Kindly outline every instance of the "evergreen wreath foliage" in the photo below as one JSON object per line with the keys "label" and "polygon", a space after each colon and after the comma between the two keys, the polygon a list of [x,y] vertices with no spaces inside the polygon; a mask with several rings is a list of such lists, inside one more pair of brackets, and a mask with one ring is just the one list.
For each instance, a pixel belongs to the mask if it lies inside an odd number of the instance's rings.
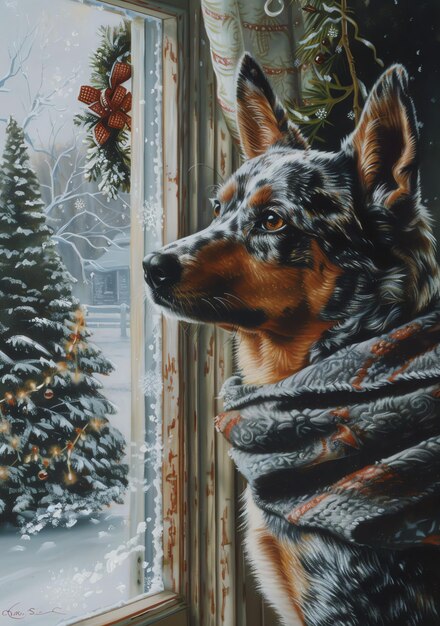
{"label": "evergreen wreath foliage", "polygon": [[[99,190],[110,199],[116,199],[119,191],[130,192],[130,166],[131,160],[130,131],[126,129],[112,129],[110,138],[102,145],[96,143],[93,132],[98,120],[97,116],[91,112],[87,111],[74,116],[74,124],[87,130],[87,160],[85,168],[85,176],[88,181],[99,181],[98,186]],[[95,53],[90,56],[90,64],[92,71],[90,82],[91,86],[101,90],[108,88],[112,69],[116,62],[131,63],[131,29],[129,20],[123,20],[119,27],[101,26],[99,30],[101,42]]]}

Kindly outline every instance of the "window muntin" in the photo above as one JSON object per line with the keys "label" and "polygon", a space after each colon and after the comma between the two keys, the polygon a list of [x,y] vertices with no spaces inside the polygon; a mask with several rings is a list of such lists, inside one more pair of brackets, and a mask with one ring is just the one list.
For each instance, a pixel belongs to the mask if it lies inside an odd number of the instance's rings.
{"label": "window muntin", "polygon": [[[32,95],[39,87],[48,89],[52,99],[26,124],[32,165],[39,173],[45,169],[40,149],[55,151],[47,167],[50,175],[43,183],[43,199],[50,210],[61,256],[77,280],[75,291],[87,313],[86,320],[94,341],[107,357],[115,361],[115,372],[102,380],[105,395],[119,407],[113,422],[124,436],[130,471],[130,482],[122,504],[112,504],[108,511],[71,523],[71,527],[38,527],[43,522],[52,522],[50,510],[42,521],[31,522],[20,535],[14,527],[0,528],[0,541],[3,555],[10,555],[10,563],[3,561],[8,575],[2,583],[0,625],[24,614],[23,619],[47,626],[128,600],[145,591],[150,592],[161,590],[161,481],[160,470],[161,444],[161,319],[145,302],[143,285],[131,290],[133,264],[140,263],[145,251],[157,247],[162,241],[161,164],[161,58],[162,30],[160,20],[112,9],[107,5],[70,0],[59,0],[55,8],[49,0],[0,1],[9,18],[4,20],[3,46],[19,47],[18,31],[25,40],[28,35],[25,25],[37,24],[20,54],[24,66],[10,80],[11,90],[5,99],[0,98],[0,118],[7,117],[13,110],[20,118],[18,100],[22,101],[21,119],[26,121],[27,110],[35,104]],[[87,58],[97,45],[96,30],[100,25],[119,25],[123,16],[131,21],[133,55],[144,79],[135,76],[132,84],[134,103],[133,109],[132,194],[120,194],[115,202],[107,203],[95,186],[84,183],[81,170],[84,154],[78,134],[73,149],[60,159],[66,171],[54,176],[53,167],[63,148],[56,143],[71,130],[74,135],[72,117],[83,107],[75,100],[80,85],[87,84],[90,74]],[[78,241],[92,231],[92,247],[107,248],[96,256],[78,246]],[[72,233],[77,214],[85,210],[93,222]],[[102,227],[103,212],[112,216],[112,228]],[[49,188],[53,180],[61,185],[59,191]],[[60,228],[73,219],[68,230]],[[63,186],[68,177],[72,179],[71,185]]]}

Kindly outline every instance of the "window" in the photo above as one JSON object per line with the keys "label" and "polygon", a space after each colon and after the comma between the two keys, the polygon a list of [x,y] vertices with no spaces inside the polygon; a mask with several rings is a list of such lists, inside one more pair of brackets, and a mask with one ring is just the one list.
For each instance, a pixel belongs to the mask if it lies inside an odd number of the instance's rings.
{"label": "window", "polygon": [[[165,48],[173,45],[176,21],[157,12],[141,13],[130,3],[75,0],[0,0],[4,17],[0,25],[0,58],[9,60],[0,83],[0,143],[4,157],[1,184],[3,222],[0,226],[0,290],[9,296],[0,317],[5,331],[0,348],[0,502],[0,543],[5,574],[0,584],[0,625],[21,621],[30,624],[92,623],[88,615],[110,609],[114,622],[131,613],[142,613],[149,604],[138,597],[180,587],[177,571],[183,545],[176,527],[182,511],[178,469],[180,461],[178,384],[179,332],[176,322],[165,323],[145,300],[141,262],[145,253],[178,236],[179,160],[176,137],[162,146],[164,125],[176,120],[177,85],[164,65],[177,63]],[[113,98],[117,85],[132,93],[133,105],[111,110],[121,115],[115,130],[106,111],[91,119],[89,103],[76,100],[81,87],[98,89],[96,71],[109,80],[107,98]],[[158,610],[175,611],[175,594],[165,592],[150,603]],[[114,75],[118,63],[134,67],[132,80],[119,81]],[[163,561],[162,529],[169,539]],[[11,253],[21,234],[18,258]],[[131,167],[127,167],[127,150],[131,155]],[[170,361],[162,363],[162,350]]]}
{"label": "window", "polygon": [[[245,626],[246,616],[258,603],[242,593],[246,585],[235,519],[237,485],[225,442],[215,436],[213,418],[220,407],[216,399],[223,380],[231,373],[231,344],[218,329],[180,325],[176,320],[155,318],[144,300],[142,258],[146,251],[203,227],[210,214],[206,209],[213,185],[228,176],[235,164],[233,143],[217,105],[208,43],[204,32],[200,5],[186,0],[109,0],[102,2],[74,0],[0,0],[4,17],[0,25],[0,148],[5,147],[5,130],[11,112],[22,125],[31,109],[24,140],[38,177],[51,169],[39,147],[51,139],[55,121],[76,136],[79,162],[63,157],[60,176],[43,180],[41,191],[46,212],[51,192],[55,191],[59,212],[51,225],[57,238],[59,229],[81,235],[56,244],[64,263],[79,280],[74,285],[89,331],[100,337],[98,347],[103,357],[118,344],[113,375],[101,377],[105,399],[117,401],[118,413],[107,416],[126,442],[122,464],[129,462],[131,486],[124,493],[123,504],[113,503],[90,522],[86,514],[69,528],[48,526],[22,540],[15,523],[0,521],[0,545],[7,564],[0,585],[0,626],[11,624],[16,616],[37,625],[120,626],[154,623],[163,626],[183,626],[190,615],[190,623],[206,626]],[[98,26],[120,24],[124,18],[129,22],[134,78],[121,85],[132,92],[131,193],[121,187],[108,203],[97,186],[104,176],[88,183],[79,174],[72,183],[87,186],[97,200],[91,205],[93,223],[67,221],[85,208],[79,202],[73,212],[51,182],[65,187],[68,174],[85,163],[84,128],[71,126],[73,117],[88,108],[76,99],[80,86],[93,86],[90,57],[100,46]],[[88,567],[74,573],[83,586],[78,597],[64,564],[70,567],[80,553],[90,556]],[[16,457],[0,448],[0,498],[8,488],[8,469]],[[52,614],[50,604],[61,597],[71,603],[68,614]],[[79,53],[83,67],[74,84],[64,84],[76,66],[73,59]],[[101,222],[101,209],[112,214],[116,228],[107,232]],[[115,528],[105,517],[119,510],[123,523]],[[3,432],[3,414],[0,418],[0,447],[9,442],[11,433]],[[55,57],[57,61],[54,85],[46,79]],[[86,529],[91,535],[86,546],[74,541]],[[106,286],[106,274],[115,273],[113,294]],[[0,384],[3,373],[5,348],[0,344]],[[86,245],[91,229],[98,251]],[[75,15],[89,14],[75,29]],[[60,472],[66,473],[66,455],[60,459]],[[3,274],[2,240],[0,247],[0,282]],[[146,390],[161,390],[157,397],[145,396]],[[41,455],[31,450],[31,461],[36,464]],[[82,266],[74,249],[74,243],[83,256]],[[7,322],[0,306],[0,324]],[[51,557],[53,568],[43,567]],[[41,490],[50,479],[37,483]],[[0,407],[7,402],[0,392]],[[26,603],[14,607],[13,600]],[[125,534],[120,543],[116,533]],[[34,138],[36,150],[28,142]]]}

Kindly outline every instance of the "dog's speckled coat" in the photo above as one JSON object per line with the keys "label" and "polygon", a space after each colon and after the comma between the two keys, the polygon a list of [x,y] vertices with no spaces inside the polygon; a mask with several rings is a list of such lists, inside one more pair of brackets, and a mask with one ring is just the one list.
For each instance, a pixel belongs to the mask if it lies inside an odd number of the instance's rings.
{"label": "dog's speckled coat", "polygon": [[[290,122],[258,65],[247,54],[243,59],[237,85],[237,115],[243,152],[247,160],[221,189],[214,203],[214,221],[206,230],[166,246],[143,262],[153,300],[167,311],[186,319],[214,323],[236,332],[238,362],[245,382],[259,384],[276,382],[347,345],[373,337],[412,320],[429,308],[439,295],[439,277],[429,219],[420,199],[417,144],[417,122],[404,68],[395,65],[384,74],[372,90],[357,128],[343,143],[338,154],[311,150],[297,128]],[[309,626],[429,626],[440,623],[440,562],[436,547],[401,550],[377,550],[350,544],[320,531],[306,532],[281,521],[273,532],[266,516],[247,495],[247,551],[264,594],[287,626],[302,624]]]}

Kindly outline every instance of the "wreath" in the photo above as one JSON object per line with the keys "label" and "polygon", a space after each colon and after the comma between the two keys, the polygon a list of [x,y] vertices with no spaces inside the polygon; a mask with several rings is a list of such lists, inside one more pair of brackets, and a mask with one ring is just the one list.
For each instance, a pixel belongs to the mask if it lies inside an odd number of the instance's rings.
{"label": "wreath", "polygon": [[130,192],[130,165],[131,157],[130,142],[131,118],[129,114],[132,99],[131,94],[123,84],[131,78],[131,38],[130,21],[125,20],[117,27],[102,26],[99,30],[101,42],[95,53],[91,56],[90,63],[92,71],[90,85],[81,86],[78,100],[89,106],[85,112],[75,115],[74,124],[87,130],[87,136],[85,141],[88,145],[86,156],[85,179],[92,181],[99,181],[98,187],[101,192],[110,199],[115,199],[119,191]]}

